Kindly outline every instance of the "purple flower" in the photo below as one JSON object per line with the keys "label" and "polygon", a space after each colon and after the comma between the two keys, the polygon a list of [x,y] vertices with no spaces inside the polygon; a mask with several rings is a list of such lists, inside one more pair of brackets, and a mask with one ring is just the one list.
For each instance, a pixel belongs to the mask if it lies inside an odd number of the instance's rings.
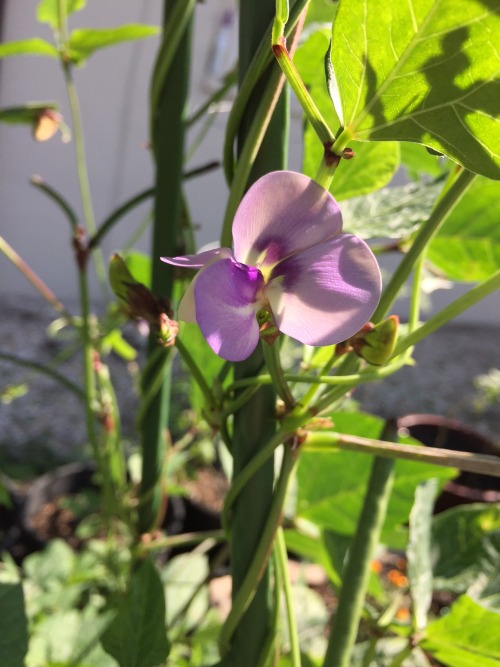
{"label": "purple flower", "polygon": [[269,310],[279,330],[305,344],[321,347],[341,342],[355,334],[371,317],[379,300],[381,288],[381,277],[377,262],[364,241],[350,234],[342,233],[342,218],[339,206],[331,195],[311,179],[299,173],[281,171],[267,174],[253,184],[242,200],[235,216],[233,227],[234,252],[226,247],[193,255],[161,259],[173,265],[201,269],[186,292],[179,308],[179,319],[197,323],[210,346],[220,356],[231,361],[242,361],[252,353],[259,341],[259,326],[255,315],[262,307]]}

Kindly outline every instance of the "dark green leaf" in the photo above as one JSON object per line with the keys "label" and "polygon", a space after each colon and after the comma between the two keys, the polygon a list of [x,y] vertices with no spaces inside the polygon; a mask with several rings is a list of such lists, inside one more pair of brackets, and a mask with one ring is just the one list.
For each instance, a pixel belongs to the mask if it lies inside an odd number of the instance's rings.
{"label": "dark green leaf", "polygon": [[427,624],[427,615],[431,603],[433,588],[431,554],[431,528],[434,504],[437,487],[437,479],[429,479],[419,485],[415,493],[415,501],[410,513],[409,530],[409,542],[407,550],[408,571],[413,608],[414,622],[417,630],[423,630]]}
{"label": "dark green leaf", "polygon": [[132,576],[130,590],[119,609],[116,617],[103,636],[101,642],[104,649],[115,658],[121,667],[154,667],[164,663],[169,651],[169,643],[166,636],[165,619],[165,602],[162,582],[153,563],[149,560],[145,560],[139,566]]}
{"label": "dark green leaf", "polygon": [[[375,143],[354,141],[350,147],[354,150],[355,155],[353,159],[341,161],[332,183],[330,190],[338,201],[374,191],[388,184],[399,166],[399,145],[395,142]],[[327,91],[323,59],[329,45],[329,34],[322,29],[313,34],[297,52],[294,60],[303,80],[309,88],[314,101],[332,130],[336,131],[340,124]],[[324,149],[312,127],[308,123],[304,136],[303,172],[314,177],[322,160]]]}
{"label": "dark green leaf", "polygon": [[0,638],[0,664],[4,667],[23,667],[28,644],[27,621],[24,606],[23,588],[20,582],[7,579],[4,575],[0,580],[0,623],[1,627]]}
{"label": "dark green leaf", "polygon": [[334,101],[341,123],[353,137],[364,140],[400,140],[421,143],[447,155],[472,171],[494,178],[500,179],[500,101],[499,88],[500,54],[498,50],[500,39],[500,8],[495,0],[411,0],[407,2],[380,3],[376,0],[348,0],[341,3],[333,28],[332,45],[332,62],[336,79]]}
{"label": "dark green leaf", "polygon": [[146,38],[155,35],[159,33],[159,28],[155,26],[150,26],[138,24],[129,24],[113,28],[85,29],[78,29],[73,31],[70,36],[69,43],[69,48],[70,56],[75,63],[81,63],[96,51],[119,43]]}
{"label": "dark green leaf", "polygon": [[500,183],[479,177],[472,184],[469,190],[452,212],[428,248],[428,258],[446,277],[459,281],[480,281],[489,277],[500,268]]}
{"label": "dark green leaf", "polygon": [[376,238],[405,239],[418,229],[420,223],[428,217],[435,203],[436,197],[442,189],[442,183],[429,183],[421,182],[383,189],[362,197],[356,197],[343,203],[342,210],[345,230],[366,238]]}
{"label": "dark green leaf", "polygon": [[423,145],[407,142],[402,142],[400,146],[401,162],[411,180],[420,180],[426,176],[438,177],[448,172],[453,163],[445,157],[441,159],[430,154]]}
{"label": "dark green leaf", "polygon": [[[59,25],[59,0],[40,0],[37,9],[37,20],[41,23],[48,23],[52,29],[57,29]],[[86,0],[65,0],[66,4],[66,9],[67,15],[84,8],[86,4]]]}
{"label": "dark green leaf", "polygon": [[332,21],[334,21],[338,6],[338,0],[311,0],[308,8],[305,25],[307,31],[307,28],[310,24],[319,23],[327,24],[331,30]]}
{"label": "dark green leaf", "polygon": [[461,596],[452,606],[450,612],[445,616],[429,624],[425,633],[425,639],[421,644],[424,649],[428,651],[445,665],[449,667],[497,667],[500,663],[500,615],[482,607],[467,596]]}
{"label": "dark green leaf", "polygon": [[493,505],[475,504],[452,509],[438,515],[433,519],[432,540],[434,587],[438,589],[449,590],[456,593],[462,593],[478,581],[495,577],[500,561],[500,507]]}
{"label": "dark green leaf", "polygon": [[58,56],[58,51],[52,44],[40,38],[32,38],[29,39],[7,42],[0,44],[0,58],[5,57],[21,55],[32,55],[47,56],[57,58]]}

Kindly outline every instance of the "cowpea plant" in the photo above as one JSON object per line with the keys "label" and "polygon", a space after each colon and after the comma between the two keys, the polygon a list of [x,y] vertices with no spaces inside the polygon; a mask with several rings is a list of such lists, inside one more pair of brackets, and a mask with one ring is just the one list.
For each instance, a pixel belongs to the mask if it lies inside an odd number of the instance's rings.
{"label": "cowpea plant", "polygon": [[[67,31],[67,15],[85,5],[84,0],[41,0],[38,17],[53,26],[56,46],[37,40],[1,45],[0,56],[30,53],[60,58],[68,84],[85,222],[57,192],[42,181],[35,183],[58,203],[72,225],[82,308],[80,319],[70,314],[3,238],[0,247],[78,333],[83,347],[84,387],[76,386],[55,369],[32,364],[82,397],[101,486],[102,522],[110,537],[104,548],[94,538],[78,558],[59,542],[24,565],[24,589],[32,634],[26,664],[151,666],[163,664],[236,667],[387,665],[497,665],[500,660],[500,510],[479,504],[433,516],[433,504],[440,487],[460,469],[500,476],[500,465],[494,457],[422,447],[399,436],[393,423],[347,409],[350,392],[359,384],[385,379],[411,362],[414,345],[500,287],[500,54],[500,9],[495,0],[412,0],[382,4],[374,0],[278,0],[273,3],[240,0],[239,65],[202,109],[187,120],[185,113],[192,47],[190,37],[195,0],[165,0],[163,35],[152,77],[150,107],[151,149],[156,168],[155,187],[130,199],[99,226],[94,226],[72,67],[103,46],[153,31],[139,26],[103,31]],[[130,484],[112,382],[103,360],[106,337],[119,335],[116,320],[98,325],[88,309],[87,273],[92,252],[100,272],[99,242],[124,214],[148,197],[155,197],[149,275],[138,269],[137,255],[112,256],[109,281],[127,317],[148,322],[150,332],[138,418],[143,466],[137,485]],[[209,427],[231,483],[224,502],[221,531],[171,536],[158,534],[166,503],[165,459],[177,451],[165,436],[165,427],[176,428],[170,416],[171,360],[177,352],[192,382],[192,408]],[[186,130],[238,81],[221,153],[229,192],[219,248],[196,253],[183,186]],[[0,589],[0,605],[9,630],[0,641],[2,664],[21,665],[28,647],[22,580],[6,558]],[[287,552],[322,565],[337,599],[334,612],[314,611],[310,592],[290,583]],[[205,585],[212,574],[204,554],[217,541],[227,543],[232,581],[232,608],[223,620],[208,607]],[[424,322],[419,318],[423,276],[429,268],[443,277],[476,285]],[[303,174],[287,171],[288,87],[293,91],[304,112]],[[399,593],[387,588],[372,570],[381,546],[406,553],[407,574],[399,574]],[[61,123],[54,103],[3,110],[0,120],[35,124]],[[397,268],[383,286],[375,255],[398,249],[402,256]],[[58,593],[57,624],[71,622],[73,644],[50,637],[55,589]],[[409,280],[412,291],[405,323],[401,325],[390,309]],[[200,545],[162,566],[153,556],[166,547]],[[385,190],[400,163],[414,182]],[[434,591],[447,591],[447,608],[440,617],[433,602]]]}

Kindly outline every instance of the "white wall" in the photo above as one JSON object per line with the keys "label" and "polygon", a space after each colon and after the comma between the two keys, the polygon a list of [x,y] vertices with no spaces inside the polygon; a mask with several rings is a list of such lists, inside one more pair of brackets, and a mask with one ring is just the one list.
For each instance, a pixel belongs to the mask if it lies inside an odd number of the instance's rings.
{"label": "white wall", "polygon": [[[148,136],[148,90],[150,74],[159,38],[150,39],[105,49],[92,56],[87,65],[75,72],[85,130],[87,154],[96,219],[99,223],[117,206],[132,195],[152,185],[153,176],[151,158],[146,147]],[[34,142],[27,127],[0,124],[0,233],[62,299],[76,296],[76,277],[70,243],[69,226],[55,205],[28,183],[32,174],[38,174],[63,194],[79,212],[81,208],[75,165],[74,144],[63,144],[57,137],[44,144]],[[70,116],[61,70],[56,59],[24,56],[6,59],[0,63],[0,107],[6,107],[31,101],[58,100],[64,116],[69,120]],[[234,8],[235,0],[211,0],[197,5],[194,42],[196,46],[191,84],[190,109],[196,109],[210,94],[210,81],[215,74],[207,72],[224,10]],[[70,17],[70,27],[106,27],[131,22],[161,24],[161,4],[159,0],[88,0],[88,8]],[[217,238],[224,211],[227,189],[220,169],[187,184],[187,195],[194,222],[199,228],[198,239],[200,246]],[[7,41],[39,36],[51,40],[49,28],[36,22],[35,11],[38,0],[6,0],[3,39]],[[221,159],[226,114],[220,113],[189,167]],[[120,248],[149,210],[147,205],[137,209],[110,234],[104,245],[105,256]],[[0,294],[33,294],[33,289],[4,257],[0,255]],[[463,316],[462,320],[500,323],[500,299],[497,293]],[[300,169],[300,114],[296,112],[292,131],[290,168]],[[436,292],[432,301],[441,304],[465,289]],[[137,246],[147,252],[150,237],[146,234]],[[96,297],[99,293],[94,281],[92,292]],[[225,62],[232,58],[230,47]],[[192,141],[197,132],[189,134]]]}

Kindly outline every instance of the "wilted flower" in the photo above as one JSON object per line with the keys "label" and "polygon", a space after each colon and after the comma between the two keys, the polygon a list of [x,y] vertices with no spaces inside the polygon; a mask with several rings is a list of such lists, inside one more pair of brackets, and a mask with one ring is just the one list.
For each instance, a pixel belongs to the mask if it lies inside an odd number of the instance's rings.
{"label": "wilted flower", "polygon": [[379,300],[381,288],[380,272],[374,256],[364,241],[350,234],[342,233],[342,217],[338,204],[328,192],[308,177],[298,173],[282,171],[265,175],[250,188],[240,203],[233,224],[234,252],[225,247],[188,256],[161,259],[176,266],[201,269],[187,290],[179,309],[179,319],[197,323],[210,346],[220,356],[231,361],[243,361],[253,352],[259,341],[259,325],[255,314],[267,308],[279,330],[305,344],[316,346],[332,345],[351,337],[369,320]]}

